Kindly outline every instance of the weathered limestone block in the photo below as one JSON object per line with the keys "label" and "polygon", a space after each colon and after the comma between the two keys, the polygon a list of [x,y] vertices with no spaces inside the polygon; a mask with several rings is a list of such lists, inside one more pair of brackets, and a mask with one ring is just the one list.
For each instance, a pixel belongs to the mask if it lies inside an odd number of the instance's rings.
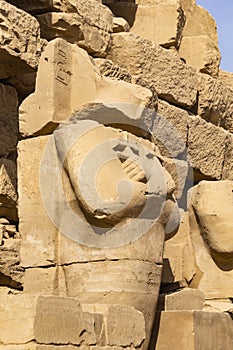
{"label": "weathered limestone block", "polygon": [[163,259],[164,259],[163,266],[162,281],[163,285],[175,284],[176,282],[180,282],[183,284],[189,285],[193,278],[197,272],[194,251],[191,240],[190,234],[189,217],[188,212],[182,217],[180,226],[178,232],[173,236],[168,238],[165,242],[164,254]]}
{"label": "weathered limestone block", "polygon": [[133,2],[129,3],[122,1],[114,3],[108,5],[115,15],[121,17],[125,18],[130,25],[131,29],[131,33],[139,35],[141,37],[156,43],[167,48],[174,46],[178,48],[181,40],[182,32],[185,22],[185,16],[179,1],[170,1],[143,3],[138,4]]}
{"label": "weathered limestone block", "polygon": [[[89,102],[99,102],[110,104],[113,109],[120,109],[123,113],[115,112],[126,116],[124,123],[130,125],[136,122],[144,127],[145,113],[145,107],[151,107],[156,106],[156,98],[150,90],[137,85],[101,77],[85,51],[60,39],[56,40],[48,44],[41,58],[37,78],[35,93],[27,98],[20,107],[19,124],[20,122],[20,132],[24,136],[43,134],[49,133],[54,130],[59,123],[69,118],[71,114],[81,106]],[[44,79],[45,75],[51,83],[47,84]],[[149,124],[151,118],[147,118]]]}
{"label": "weathered limestone block", "polygon": [[191,286],[199,289],[205,293],[207,299],[220,298],[232,298],[233,265],[232,242],[232,231],[228,228],[232,226],[232,210],[233,206],[232,197],[232,181],[226,181],[211,182],[203,181],[195,188],[192,203],[194,213],[190,208],[190,223],[192,243],[194,248],[196,261],[199,271],[192,281]]}
{"label": "weathered limestone block", "polygon": [[17,221],[18,216],[17,215],[17,191],[16,186],[17,178],[16,169],[16,165],[13,161],[6,159],[0,158],[0,216],[6,218],[10,220]]}
{"label": "weathered limestone block", "polygon": [[179,52],[180,57],[184,59],[187,64],[197,69],[201,72],[206,73],[214,77],[218,76],[219,67],[221,58],[221,55],[217,43],[210,37],[206,35],[198,36],[183,37],[180,45]]}
{"label": "weathered limestone block", "polygon": [[20,264],[20,239],[4,239],[4,245],[0,245],[0,285],[18,289],[22,288],[23,276],[23,268],[19,266]]}
{"label": "weathered limestone block", "polygon": [[99,70],[102,76],[104,76],[108,77],[112,79],[122,80],[131,83],[132,81],[132,77],[130,73],[126,70],[115,64],[110,60],[108,59],[95,58],[94,61],[94,62],[96,66]]}
{"label": "weathered limestone block", "polygon": [[50,344],[58,344],[89,345],[96,344],[96,336],[94,328],[94,318],[92,314],[82,312],[81,305],[77,299],[56,297],[57,296],[43,297],[42,296],[38,298],[34,328],[35,338],[39,343]]}
{"label": "weathered limestone block", "polygon": [[196,103],[197,87],[197,81],[194,69],[185,65],[179,58],[179,57],[155,44],[153,44],[149,41],[129,33],[117,33],[112,36],[113,39],[111,51],[108,57],[110,59],[121,67],[127,69],[134,77],[136,82],[140,84],[141,79],[144,83],[144,86],[149,86],[153,85],[158,94],[159,97],[169,102],[189,109]]}
{"label": "weathered limestone block", "polygon": [[12,0],[11,2],[20,7],[26,11],[36,14],[41,27],[41,33],[43,38],[50,40],[59,37],[63,38],[73,43],[77,43],[89,52],[98,56],[105,56],[109,45],[110,45],[110,37],[113,27],[113,16],[110,10],[95,0],[68,0],[64,1],[60,0],[56,1],[54,0],[40,1],[34,2],[36,1],[25,0],[20,2]]}
{"label": "weathered limestone block", "polygon": [[124,347],[128,346],[132,346],[136,348],[141,348],[144,341],[146,337],[145,326],[145,320],[142,313],[132,308],[132,307],[113,306],[108,308],[108,313],[106,317],[106,333],[108,341],[108,346],[120,346]]}
{"label": "weathered limestone block", "polygon": [[0,45],[0,77],[1,79],[20,74],[28,72],[33,72],[37,67],[39,61],[40,51],[40,30],[38,21],[32,16],[6,2],[1,0],[0,5],[1,10],[0,13],[1,25],[0,32],[1,36]]}
{"label": "weathered limestone block", "polygon": [[[75,12],[79,6],[86,10],[91,2],[87,1],[88,2],[80,1],[77,5],[77,0],[39,0],[35,2],[34,0],[21,0],[20,2],[17,0],[8,0],[8,2],[30,13],[34,14],[38,14],[42,13],[55,11],[62,12]],[[89,17],[93,15],[96,16],[96,14],[87,13]],[[103,1],[97,0],[93,0],[100,3]],[[100,8],[100,5],[98,5],[98,8]],[[101,6],[102,9],[105,6]],[[91,5],[94,6],[94,4]]]}
{"label": "weathered limestone block", "polygon": [[113,22],[112,14],[109,9],[99,4],[98,7],[95,0],[89,0],[81,3],[77,0],[69,2],[75,2],[75,13],[55,12],[51,12],[36,16],[36,17],[40,24],[41,32],[41,36],[47,40],[51,40],[59,37],[73,43],[77,44],[91,54],[102,57],[106,56],[110,43],[110,33],[112,32]]}
{"label": "weathered limestone block", "polygon": [[164,101],[159,100],[157,113],[155,119],[153,123],[152,133],[154,141],[158,146],[160,150],[161,154],[165,156],[176,157],[184,152],[186,148],[187,139],[188,131],[188,112],[180,108],[175,107]]}
{"label": "weathered limestone block", "polygon": [[168,294],[160,294],[158,304],[157,311],[163,311],[161,310],[167,311],[178,310],[182,311],[187,310],[202,310],[205,300],[205,295],[200,290],[196,289],[189,288],[185,288],[181,290],[180,291]]}
{"label": "weathered limestone block", "polygon": [[[37,345],[33,342],[29,342],[31,343],[20,345],[12,345],[14,344],[8,345],[0,345],[0,350],[36,350],[41,349],[39,345]],[[59,346],[59,349],[58,350],[61,348]]]}
{"label": "weathered limestone block", "polygon": [[231,134],[229,134],[227,138],[226,144],[225,157],[224,162],[222,175],[222,179],[226,179],[233,180],[233,141],[233,135]]}
{"label": "weathered limestone block", "polygon": [[192,204],[198,220],[202,236],[211,252],[217,259],[219,258],[224,260],[231,259],[233,260],[233,242],[231,230],[233,223],[232,215],[233,205],[233,181],[226,180],[224,181],[212,182],[202,181],[196,188],[194,197],[192,201]]}
{"label": "weathered limestone block", "polygon": [[184,10],[186,19],[185,26],[183,30],[183,37],[189,37],[206,35],[210,37],[217,45],[218,41],[217,26],[215,21],[207,10],[200,6],[196,5],[196,1],[193,0],[189,1],[185,0],[181,0]]}
{"label": "weathered limestone block", "polygon": [[124,32],[128,32],[130,31],[130,27],[128,23],[124,18],[120,17],[113,17],[113,33]]}
{"label": "weathered limestone block", "polygon": [[18,349],[34,349],[32,348],[27,348],[26,344],[35,339],[34,338],[34,320],[36,312],[36,297],[31,295],[27,295],[20,293],[15,294],[9,293],[7,289],[1,290],[0,299],[0,311],[1,309],[0,318],[1,322],[0,333],[0,337],[1,347],[4,343],[10,347],[5,349],[13,350],[15,345],[13,344],[24,344],[24,347]]}
{"label": "weathered limestone block", "polygon": [[[39,184],[40,178],[40,161],[46,145],[48,141],[48,137],[38,137],[19,142],[18,147],[19,158],[18,159],[18,182],[19,204],[19,219],[20,221],[19,228],[21,235],[21,245],[20,254],[22,266],[28,267],[35,266],[44,266],[51,265],[55,260],[55,239],[57,230],[49,219],[43,207]],[[54,164],[54,160],[50,159],[50,164]],[[50,165],[47,164],[49,170]],[[32,251],[33,253],[33,260],[32,257]]]}
{"label": "weathered limestone block", "polygon": [[199,88],[198,111],[198,115],[211,122],[217,125],[220,125],[231,132],[233,131],[233,91],[229,88],[225,86],[218,80],[203,74],[199,76]]}
{"label": "weathered limestone block", "polygon": [[219,72],[218,76],[218,80],[220,80],[223,84],[229,88],[231,88],[233,91],[233,73],[225,71],[224,71],[220,69]]}
{"label": "weathered limestone block", "polygon": [[12,87],[0,84],[0,132],[1,136],[0,145],[0,157],[6,157],[11,152],[15,151],[17,142],[18,134],[18,114],[17,110],[18,106],[18,100],[16,90]]}
{"label": "weathered limestone block", "polygon": [[198,117],[190,117],[188,122],[189,126],[188,139],[188,152],[189,160],[191,165],[194,169],[198,169],[202,175],[215,179],[221,179],[223,169],[223,165],[225,157],[225,149],[228,137],[228,133],[222,129],[213,125]]}
{"label": "weathered limestone block", "polygon": [[220,350],[224,349],[228,350],[232,350],[233,329],[232,320],[229,314],[223,313],[217,313],[198,311],[163,311],[161,314],[158,337],[156,345],[156,350],[174,350],[187,349],[192,350],[213,349]]}
{"label": "weathered limestone block", "polygon": [[62,284],[58,280],[60,277],[58,273],[58,268],[54,267],[40,268],[34,267],[32,268],[26,268],[24,272],[24,276],[23,281],[24,292],[28,294],[41,295],[51,295],[57,292],[58,291],[59,283]]}

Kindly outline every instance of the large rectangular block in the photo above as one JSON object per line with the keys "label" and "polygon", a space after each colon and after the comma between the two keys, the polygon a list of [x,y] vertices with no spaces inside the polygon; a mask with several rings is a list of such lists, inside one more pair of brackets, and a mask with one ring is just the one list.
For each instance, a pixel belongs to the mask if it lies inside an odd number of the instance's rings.
{"label": "large rectangular block", "polygon": [[215,179],[220,179],[222,175],[224,159],[225,159],[225,149],[227,141],[228,133],[222,129],[213,125],[198,117],[190,117],[188,122],[189,126],[188,139],[188,150],[189,160],[192,167],[199,170],[203,175]]}
{"label": "large rectangular block", "polygon": [[231,350],[233,342],[233,328],[231,316],[225,313],[217,313],[198,311],[165,311],[161,313],[158,337],[156,345],[156,350],[179,350],[183,349],[196,350],[210,349],[219,350]]}
{"label": "large rectangular block", "polygon": [[143,38],[147,39],[160,45],[168,48],[172,46],[179,47],[181,36],[185,21],[184,13],[180,4],[179,0],[172,2],[171,1],[155,2],[149,1],[140,3],[136,2],[127,2],[121,1],[117,2],[111,1],[108,5],[116,16],[125,18],[131,27],[131,32]]}
{"label": "large rectangular block", "polygon": [[[22,265],[26,267],[52,265],[55,261],[55,255],[57,230],[50,220],[45,211],[40,190],[40,169],[43,152],[49,139],[50,138],[45,136],[30,139],[19,142],[18,149],[19,154],[18,163],[18,182],[19,204],[19,218],[20,222],[19,227],[22,241],[21,242],[20,256]],[[52,166],[54,160],[50,159],[51,164],[42,164],[49,167]],[[48,180],[54,181],[48,175]]]}
{"label": "large rectangular block", "polygon": [[0,43],[0,79],[5,78],[22,73],[32,72],[36,69],[41,51],[40,44],[40,30],[38,21],[34,17],[10,4],[1,0],[0,3],[0,15],[1,25],[0,32],[1,36]]}
{"label": "large rectangular block", "polygon": [[197,92],[197,79],[195,69],[187,66],[175,55],[167,50],[162,48],[158,45],[129,33],[117,33],[112,35],[113,41],[109,57],[113,62],[126,69],[134,76],[136,82],[140,84],[140,80],[144,82],[144,86],[149,86],[153,85],[158,94],[158,96],[167,101],[172,103],[189,109],[193,107],[196,102]]}
{"label": "large rectangular block", "polygon": [[199,86],[198,111],[198,115],[216,125],[219,125],[231,132],[233,131],[233,91],[218,80],[208,76],[204,74],[199,76]]}

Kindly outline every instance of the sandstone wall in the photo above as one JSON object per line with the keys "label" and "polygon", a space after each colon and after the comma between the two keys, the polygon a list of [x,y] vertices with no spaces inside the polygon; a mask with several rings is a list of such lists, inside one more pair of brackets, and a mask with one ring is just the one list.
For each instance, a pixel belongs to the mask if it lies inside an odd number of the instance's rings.
{"label": "sandstone wall", "polygon": [[[129,1],[106,0],[0,1],[0,88],[1,92],[0,105],[0,281],[1,305],[0,350],[15,350],[112,349],[196,349],[232,350],[233,338],[232,312],[233,282],[232,214],[233,208],[233,74],[219,70],[220,55],[215,21],[206,10],[196,4],[194,0],[144,0]],[[147,148],[156,159],[166,184],[165,207],[159,220],[147,229],[148,220],[135,224],[133,231],[146,230],[146,234],[119,247],[91,247],[76,242],[63,234],[62,229],[72,226],[68,219],[57,228],[49,213],[47,202],[57,202],[59,196],[57,186],[59,165],[54,153],[46,154],[51,137],[59,125],[68,120],[72,115],[76,123],[90,120],[112,128],[118,138],[133,142],[141,149]],[[129,164],[125,167],[131,180],[139,177],[141,182],[145,181],[142,169]],[[71,203],[77,201],[69,188],[67,197]],[[64,184],[68,185],[67,179],[63,177]]]}

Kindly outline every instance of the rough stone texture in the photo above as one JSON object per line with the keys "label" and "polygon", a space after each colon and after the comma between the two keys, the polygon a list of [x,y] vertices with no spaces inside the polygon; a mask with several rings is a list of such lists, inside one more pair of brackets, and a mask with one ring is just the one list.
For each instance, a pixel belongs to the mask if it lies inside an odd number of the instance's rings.
{"label": "rough stone texture", "polygon": [[179,54],[186,62],[188,64],[200,70],[200,71],[211,75],[217,77],[219,69],[220,59],[221,56],[218,47],[218,38],[216,22],[208,12],[208,11],[200,6],[196,5],[196,1],[192,0],[187,1],[185,0],[180,0],[186,19],[182,34],[181,44],[179,50]]}
{"label": "rough stone texture", "polygon": [[180,57],[184,59],[187,64],[198,69],[201,72],[206,73],[214,77],[218,76],[219,67],[221,56],[218,46],[215,41],[205,34],[201,36],[197,36],[183,37],[179,50]]}
{"label": "rough stone texture", "polygon": [[178,232],[174,235],[165,241],[163,270],[162,279],[162,283],[164,286],[168,285],[174,285],[178,282],[188,285],[192,280],[195,275],[196,275],[197,271],[194,253],[190,236],[189,216],[187,212],[181,219],[181,223]]}
{"label": "rough stone texture", "polygon": [[108,57],[116,64],[128,70],[134,77],[136,82],[140,84],[140,80],[144,81],[145,86],[149,86],[153,85],[158,94],[159,97],[177,105],[189,108],[193,107],[196,102],[197,88],[197,83],[194,69],[185,65],[179,58],[172,53],[149,41],[128,33],[117,33],[112,36],[113,39],[111,51]]}
{"label": "rough stone texture", "polygon": [[0,157],[7,157],[10,153],[15,151],[16,147],[18,132],[18,120],[17,116],[18,100],[16,90],[12,87],[0,84],[0,132],[1,136],[0,145]]}
{"label": "rough stone texture", "polygon": [[[233,276],[232,263],[232,254],[229,260],[222,260],[217,257],[215,257],[214,252],[212,253],[205,242],[205,236],[203,236],[199,226],[196,220],[196,216],[190,208],[190,229],[192,244],[194,249],[194,253],[197,267],[197,272],[190,284],[191,288],[197,288],[205,293],[207,299],[232,298],[232,280]],[[212,215],[212,219],[216,218],[216,228],[219,229],[218,224],[218,214],[213,209]],[[226,237],[231,235],[231,232],[226,232],[225,235]],[[220,203],[224,207],[224,203],[218,202],[221,209]],[[220,198],[220,193],[218,193],[218,198]]]}
{"label": "rough stone texture", "polygon": [[218,38],[216,22],[207,10],[200,6],[196,5],[196,1],[193,0],[189,1],[185,0],[181,0],[184,10],[186,18],[185,26],[183,32],[183,37],[189,37],[206,35],[210,37],[218,45]]}
{"label": "rough stone texture", "polygon": [[218,78],[221,82],[229,88],[231,88],[233,91],[233,73],[225,71],[224,71],[220,69],[219,71]]}
{"label": "rough stone texture", "polygon": [[[44,266],[51,265],[55,259],[55,248],[54,243],[57,230],[50,221],[44,210],[41,197],[39,184],[40,164],[41,156],[48,141],[49,137],[38,137],[40,138],[29,139],[24,141],[20,141],[18,147],[19,156],[18,161],[18,182],[19,204],[19,216],[20,222],[19,229],[22,237],[20,253],[22,265],[26,267],[35,266]],[[33,260],[32,257],[31,252],[33,252]]]}
{"label": "rough stone texture", "polygon": [[35,18],[25,12],[20,10],[4,1],[0,0],[0,6],[1,10],[0,13],[1,25],[0,32],[1,36],[0,45],[0,77],[1,79],[28,72],[33,72],[37,67],[41,50],[40,47],[40,33],[39,24]]}
{"label": "rough stone texture", "polygon": [[178,310],[182,311],[187,310],[202,310],[204,302],[205,302],[205,294],[200,291],[196,289],[186,288],[185,288],[181,290],[180,291],[169,294],[161,294],[159,297],[157,311],[163,311],[161,310],[167,311]]}
{"label": "rough stone texture", "polygon": [[0,216],[6,218],[10,220],[17,221],[18,216],[17,215],[17,190],[16,186],[17,180],[16,167],[15,162],[7,159],[0,158]]}
{"label": "rough stone texture", "polygon": [[16,289],[22,288],[23,269],[20,265],[20,256],[19,252],[20,248],[20,239],[5,239],[4,244],[0,246],[0,286],[7,286],[13,288],[18,288]]}
{"label": "rough stone texture", "polygon": [[132,77],[130,73],[125,69],[123,69],[119,66],[115,64],[110,60],[107,59],[95,58],[94,61],[95,64],[99,70],[101,74],[102,75],[108,77],[112,79],[122,80],[131,83],[132,81]]}
{"label": "rough stone texture", "polygon": [[70,0],[64,1],[60,0],[44,1],[21,1],[20,4],[16,1],[12,0],[12,3],[31,13],[35,14],[40,24],[42,37],[50,40],[58,37],[63,38],[73,43],[77,43],[84,48],[90,53],[99,56],[105,56],[110,42],[110,34],[113,28],[113,16],[110,10],[95,0]]}
{"label": "rough stone texture", "polygon": [[188,131],[188,118],[189,114],[186,111],[176,107],[164,101],[159,100],[157,113],[153,125],[152,134],[154,138],[154,143],[158,144],[161,154],[165,156],[176,157],[184,152],[186,148],[187,139]]}
{"label": "rough stone texture", "polygon": [[232,350],[233,330],[232,321],[230,315],[225,314],[197,311],[165,311],[161,313],[159,329],[159,333],[156,346],[156,350],[174,350],[187,349],[192,350],[213,349],[220,350],[224,349],[228,350]]}
{"label": "rough stone texture", "polygon": [[130,31],[130,27],[128,23],[124,18],[120,17],[114,17],[113,20],[113,31],[114,33],[121,32],[128,32]]}
{"label": "rough stone texture", "polygon": [[227,138],[226,145],[225,158],[224,162],[222,175],[222,179],[226,179],[233,180],[233,160],[232,162],[233,156],[233,135],[229,134]]}
{"label": "rough stone texture", "polygon": [[231,229],[233,222],[231,214],[232,214],[233,204],[233,181],[226,180],[224,181],[212,182],[202,181],[195,190],[195,194],[192,202],[202,236],[211,254],[213,254],[215,259],[227,262],[233,258],[233,243]]}
{"label": "rough stone texture", "polygon": [[[156,107],[156,98],[150,90],[137,85],[102,77],[93,64],[85,51],[60,39],[58,39],[48,44],[41,58],[37,78],[35,93],[27,98],[20,107],[20,113],[19,117],[20,127],[20,131],[23,136],[37,135],[49,133],[54,130],[59,123],[69,118],[73,112],[86,103],[94,102],[109,104],[111,108],[119,109],[125,116],[125,123],[130,125],[136,122],[144,125],[145,114],[145,107]],[[49,84],[45,83],[44,75],[53,83]],[[148,122],[152,121],[147,116]]]}
{"label": "rough stone texture", "polygon": [[[63,12],[51,12],[36,16],[36,17],[40,24],[41,30],[41,36],[47,40],[51,40],[58,37],[65,39],[72,43],[76,43],[81,47],[87,50],[91,54],[101,57],[106,56],[110,43],[110,34],[113,28],[113,19],[112,14],[109,9],[99,4],[94,0],[76,1],[78,0],[69,0],[66,5],[70,5],[71,9]],[[55,10],[56,8],[56,2],[55,4]]]}
{"label": "rough stone texture", "polygon": [[223,126],[223,127],[231,132],[233,131],[233,91],[227,87],[222,84],[219,80],[207,76],[203,74],[199,76],[199,88],[198,109],[197,111],[199,116],[200,116],[214,124]]}
{"label": "rough stone texture", "polygon": [[215,126],[198,117],[189,117],[188,148],[188,154],[190,163],[193,168],[199,169],[202,174],[208,177],[215,179],[221,179],[222,170],[225,157],[225,147],[227,140],[228,134],[223,129],[215,127]]}
{"label": "rough stone texture", "polygon": [[[9,349],[14,350],[14,344],[26,344],[34,339],[34,319],[36,311],[36,298],[33,296],[29,296],[21,293],[17,294],[12,293],[8,293],[7,289],[3,289],[5,290],[1,290],[0,304],[1,314],[1,319],[0,336],[1,346],[4,344],[10,344]],[[20,349],[27,349],[27,345],[25,345]]]}
{"label": "rough stone texture", "polygon": [[185,22],[184,12],[183,11],[178,0],[172,2],[168,1],[138,4],[133,2],[129,3],[121,1],[114,3],[108,5],[115,15],[125,18],[130,25],[131,29],[131,33],[136,34],[143,38],[147,39],[160,45],[168,48],[174,46],[178,48],[180,43],[182,32]]}
{"label": "rough stone texture", "polygon": [[79,302],[77,299],[65,298],[52,296],[48,297],[39,297],[38,300],[34,328],[35,334],[35,338],[39,343],[50,344],[67,344],[80,345],[81,343],[84,345],[91,345],[96,343],[96,337],[94,329],[94,317],[87,313],[83,313]]}
{"label": "rough stone texture", "polygon": [[[145,320],[142,313],[129,307],[117,306],[119,307],[110,307],[108,311],[106,326],[106,330],[108,342],[109,346],[123,346],[121,347],[129,346],[133,346],[136,348],[142,347],[141,346],[146,337],[145,328]],[[134,334],[133,339],[132,334]]]}

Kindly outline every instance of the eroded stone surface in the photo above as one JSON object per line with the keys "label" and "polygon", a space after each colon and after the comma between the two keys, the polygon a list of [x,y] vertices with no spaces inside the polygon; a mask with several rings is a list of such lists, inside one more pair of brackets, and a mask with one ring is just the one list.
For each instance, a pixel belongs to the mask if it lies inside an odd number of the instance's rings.
{"label": "eroded stone surface", "polygon": [[32,16],[7,3],[6,1],[1,1],[0,4],[1,9],[0,13],[1,23],[0,34],[1,32],[0,49],[0,79],[5,78],[22,73],[31,72],[36,69],[39,60],[40,52],[40,33],[39,24],[36,19]]}
{"label": "eroded stone surface", "polygon": [[118,33],[113,35],[113,41],[111,51],[108,57],[115,63],[129,71],[134,76],[135,80],[140,84],[140,80],[144,80],[145,86],[151,85],[152,84],[160,97],[170,102],[186,108],[190,108],[196,103],[197,83],[194,69],[185,65],[180,59],[170,52],[147,40],[128,33]]}
{"label": "eroded stone surface", "polygon": [[6,218],[10,220],[17,221],[18,216],[16,206],[17,208],[17,182],[16,163],[11,160],[0,158],[0,216]]}
{"label": "eroded stone surface", "polygon": [[17,140],[18,134],[18,119],[17,114],[18,104],[18,100],[16,91],[13,87],[0,84],[0,131],[1,136],[0,145],[0,157],[7,157],[10,153],[15,151],[16,147]]}

